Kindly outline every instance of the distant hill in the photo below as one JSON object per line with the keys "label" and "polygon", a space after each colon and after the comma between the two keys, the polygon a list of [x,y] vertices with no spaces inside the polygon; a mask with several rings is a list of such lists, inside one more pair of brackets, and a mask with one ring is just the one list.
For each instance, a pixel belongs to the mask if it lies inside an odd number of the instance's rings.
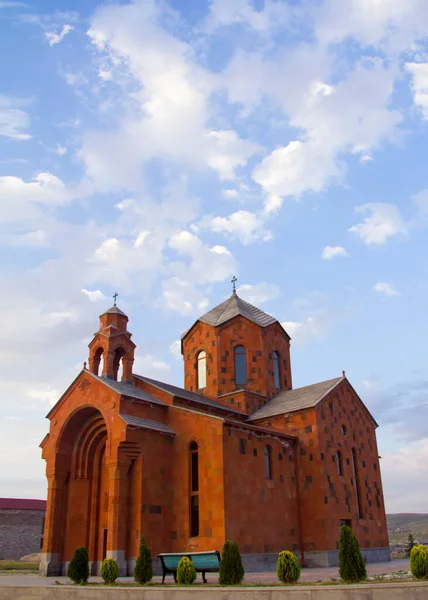
{"label": "distant hill", "polygon": [[428,540],[428,513],[399,513],[395,514],[386,514],[389,538],[390,542],[405,542],[408,538],[410,532],[416,540]]}

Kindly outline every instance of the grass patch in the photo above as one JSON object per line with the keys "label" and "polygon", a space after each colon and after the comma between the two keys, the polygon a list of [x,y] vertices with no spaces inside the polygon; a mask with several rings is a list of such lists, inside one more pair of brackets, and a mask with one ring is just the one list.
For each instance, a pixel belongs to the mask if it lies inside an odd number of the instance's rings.
{"label": "grass patch", "polygon": [[11,571],[20,572],[24,571],[29,572],[38,572],[39,566],[39,562],[23,562],[11,560],[0,560],[0,571]]}

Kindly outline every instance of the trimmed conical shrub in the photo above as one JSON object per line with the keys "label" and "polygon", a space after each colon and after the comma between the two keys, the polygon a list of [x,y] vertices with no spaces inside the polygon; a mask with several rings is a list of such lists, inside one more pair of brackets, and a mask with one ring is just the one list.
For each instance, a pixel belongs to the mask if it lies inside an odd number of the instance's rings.
{"label": "trimmed conical shrub", "polygon": [[117,562],[113,558],[108,558],[103,560],[101,568],[100,574],[102,578],[106,584],[113,584],[116,580],[119,575],[119,571]]}
{"label": "trimmed conical shrub", "polygon": [[343,525],[341,528],[341,533],[339,545],[339,573],[342,580],[346,582],[356,582],[366,578],[366,568],[359,546],[357,538],[353,535],[352,530],[349,526]]}
{"label": "trimmed conical shrub", "polygon": [[197,575],[195,567],[193,563],[190,558],[185,556],[181,558],[177,566],[177,582],[180,584],[191,585],[195,580]]}
{"label": "trimmed conical shrub", "polygon": [[301,569],[299,561],[297,557],[294,553],[290,551],[284,550],[279,553],[277,563],[277,567],[276,572],[278,579],[284,583],[295,583],[299,580]]}
{"label": "trimmed conical shrub", "polygon": [[244,576],[244,570],[238,544],[229,538],[224,545],[222,551],[219,574],[219,583],[222,585],[232,585],[241,583]]}
{"label": "trimmed conical shrub", "polygon": [[134,578],[137,583],[141,584],[145,584],[151,581],[153,574],[151,550],[147,547],[144,536],[142,536],[140,542],[140,547],[139,554],[136,560],[134,571]]}
{"label": "trimmed conical shrub", "polygon": [[428,579],[428,547],[421,544],[413,547],[410,553],[410,568],[412,575],[418,579]]}
{"label": "trimmed conical shrub", "polygon": [[80,546],[76,550],[73,557],[68,566],[67,572],[67,576],[75,583],[87,583],[89,576],[89,564],[88,553],[85,547]]}

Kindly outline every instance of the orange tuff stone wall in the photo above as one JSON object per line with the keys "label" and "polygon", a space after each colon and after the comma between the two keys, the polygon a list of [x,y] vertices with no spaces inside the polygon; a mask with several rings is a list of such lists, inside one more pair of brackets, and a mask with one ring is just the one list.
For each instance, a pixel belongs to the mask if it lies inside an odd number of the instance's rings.
{"label": "orange tuff stone wall", "polygon": [[[273,553],[285,549],[299,550],[299,541],[295,470],[293,458],[293,443],[284,440],[284,444],[270,437],[260,437],[249,431],[238,431],[226,426],[223,433],[226,536],[236,540],[244,554]],[[266,479],[264,449],[267,444],[271,449],[271,457],[272,479]]]}
{"label": "orange tuff stone wall", "polygon": [[[278,323],[264,328],[240,316],[218,327],[214,327],[201,322],[196,324],[183,340],[184,367],[185,373],[185,388],[191,391],[198,391],[197,370],[197,356],[203,349],[207,355],[207,385],[201,392],[208,397],[214,398],[226,405],[230,404],[230,399],[223,396],[242,388],[261,398],[268,399],[277,394],[274,383],[273,363],[272,352],[277,351],[280,358],[280,375],[282,389],[291,389],[291,373],[289,339]],[[236,346],[244,346],[246,350],[247,383],[236,385],[235,378],[234,350]],[[245,410],[250,413],[257,409],[260,403],[242,402],[240,407],[238,401],[234,408]]]}
{"label": "orange tuff stone wall", "polygon": [[[340,519],[350,519],[352,528],[358,539],[361,548],[376,548],[385,547],[389,545],[376,437],[374,424],[346,379],[322,402],[317,411],[320,447],[325,449],[319,470],[323,478],[327,541],[329,548],[335,548],[340,534]],[[359,517],[356,491],[356,485],[352,464],[352,447],[356,452],[356,463],[361,512]],[[342,476],[338,472],[336,458],[337,450],[342,453]],[[344,435],[341,430],[342,424],[347,429]]]}

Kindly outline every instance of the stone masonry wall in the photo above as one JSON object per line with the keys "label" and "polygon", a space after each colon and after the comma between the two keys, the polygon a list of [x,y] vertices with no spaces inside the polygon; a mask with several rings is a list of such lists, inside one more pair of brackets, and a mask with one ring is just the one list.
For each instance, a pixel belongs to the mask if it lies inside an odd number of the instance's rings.
{"label": "stone masonry wall", "polygon": [[25,555],[40,552],[41,548],[42,531],[45,513],[43,510],[32,510],[0,509],[0,559],[18,559]]}

